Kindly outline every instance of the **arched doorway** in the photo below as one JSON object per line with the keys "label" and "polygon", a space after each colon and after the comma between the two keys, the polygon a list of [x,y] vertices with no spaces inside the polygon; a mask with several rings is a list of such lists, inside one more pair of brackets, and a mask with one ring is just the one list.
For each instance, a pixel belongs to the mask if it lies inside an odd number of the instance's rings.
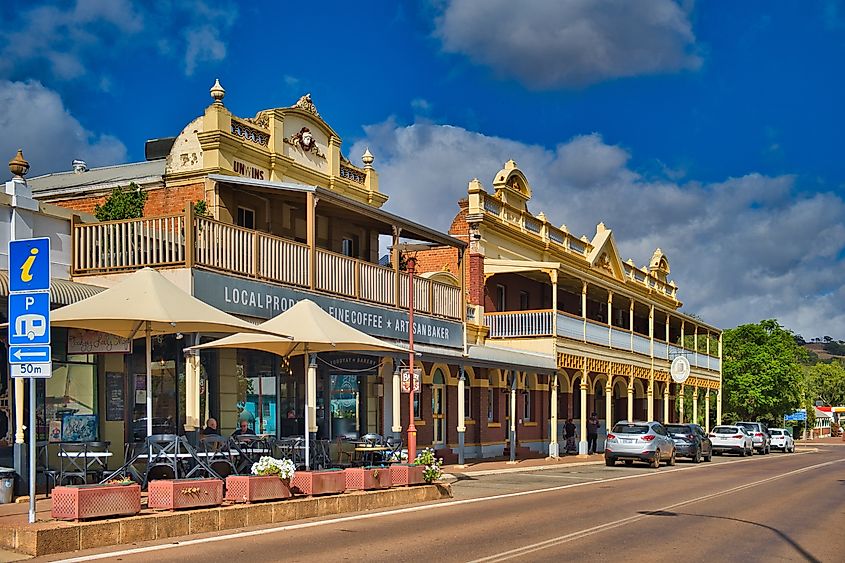
{"label": "arched doorway", "polygon": [[441,369],[439,368],[435,370],[432,379],[432,413],[433,435],[432,443],[435,445],[442,445],[445,443],[446,429],[445,410],[446,400],[446,388],[444,375]]}

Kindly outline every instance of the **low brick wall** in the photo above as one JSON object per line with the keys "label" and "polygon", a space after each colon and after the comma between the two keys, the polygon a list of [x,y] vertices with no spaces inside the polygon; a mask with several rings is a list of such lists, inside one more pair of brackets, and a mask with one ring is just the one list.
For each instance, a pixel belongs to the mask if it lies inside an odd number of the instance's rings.
{"label": "low brick wall", "polygon": [[411,487],[355,492],[319,497],[298,498],[245,505],[233,505],[175,512],[154,512],[146,510],[137,516],[86,522],[50,521],[0,528],[0,548],[6,549],[33,556],[39,556],[160,539],[166,539],[193,534],[230,530],[259,525],[294,521],[303,519],[372,510],[451,498],[451,489],[448,483]]}

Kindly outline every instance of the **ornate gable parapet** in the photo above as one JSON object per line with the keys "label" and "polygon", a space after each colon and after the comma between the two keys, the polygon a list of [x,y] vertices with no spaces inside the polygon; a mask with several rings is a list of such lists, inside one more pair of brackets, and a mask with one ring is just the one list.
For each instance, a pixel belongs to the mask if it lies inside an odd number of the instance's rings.
{"label": "ornate gable parapet", "polygon": [[317,117],[321,117],[320,116],[312,99],[310,93],[306,93],[305,95],[301,96],[297,102],[291,107],[302,109],[312,114]]}

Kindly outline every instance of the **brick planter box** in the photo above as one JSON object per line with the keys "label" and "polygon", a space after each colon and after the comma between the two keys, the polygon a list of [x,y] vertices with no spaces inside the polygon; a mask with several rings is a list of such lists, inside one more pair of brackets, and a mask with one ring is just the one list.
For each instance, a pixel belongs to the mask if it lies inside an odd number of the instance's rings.
{"label": "brick planter box", "polygon": [[223,500],[223,481],[219,479],[180,479],[178,480],[155,480],[150,482],[148,488],[148,508],[153,509],[165,509],[170,510],[214,506],[220,505]]}
{"label": "brick planter box", "polygon": [[402,486],[424,484],[424,480],[423,476],[425,467],[421,465],[395,464],[390,467],[390,474],[392,486]]}
{"label": "brick planter box", "polygon": [[328,471],[297,471],[294,475],[291,481],[291,489],[295,492],[308,495],[335,494],[344,492],[346,488],[346,473],[342,470],[332,470]]}
{"label": "brick planter box", "polygon": [[238,503],[244,502],[248,503],[261,501],[282,499],[291,497],[291,488],[289,483],[276,476],[232,475],[226,478],[226,500]]}
{"label": "brick planter box", "polygon": [[389,488],[392,484],[390,470],[386,467],[372,467],[362,468],[347,468],[344,470],[346,482],[345,490],[365,490]]}
{"label": "brick planter box", "polygon": [[60,486],[53,489],[52,494],[52,517],[61,520],[75,520],[113,516],[134,515],[140,513],[141,490],[137,482],[130,485],[94,485]]}

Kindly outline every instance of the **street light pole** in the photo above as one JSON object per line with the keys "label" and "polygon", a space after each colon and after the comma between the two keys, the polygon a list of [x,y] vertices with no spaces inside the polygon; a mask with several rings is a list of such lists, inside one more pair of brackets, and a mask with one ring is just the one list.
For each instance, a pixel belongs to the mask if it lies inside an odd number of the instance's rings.
{"label": "street light pole", "polygon": [[415,257],[409,257],[406,262],[407,271],[409,275],[409,291],[408,295],[409,311],[409,368],[410,372],[409,377],[410,381],[409,404],[409,423],[407,432],[408,450],[408,462],[412,464],[416,456],[416,428],[414,422],[414,388],[415,384],[414,359],[415,354],[414,347],[414,278],[416,262]]}

